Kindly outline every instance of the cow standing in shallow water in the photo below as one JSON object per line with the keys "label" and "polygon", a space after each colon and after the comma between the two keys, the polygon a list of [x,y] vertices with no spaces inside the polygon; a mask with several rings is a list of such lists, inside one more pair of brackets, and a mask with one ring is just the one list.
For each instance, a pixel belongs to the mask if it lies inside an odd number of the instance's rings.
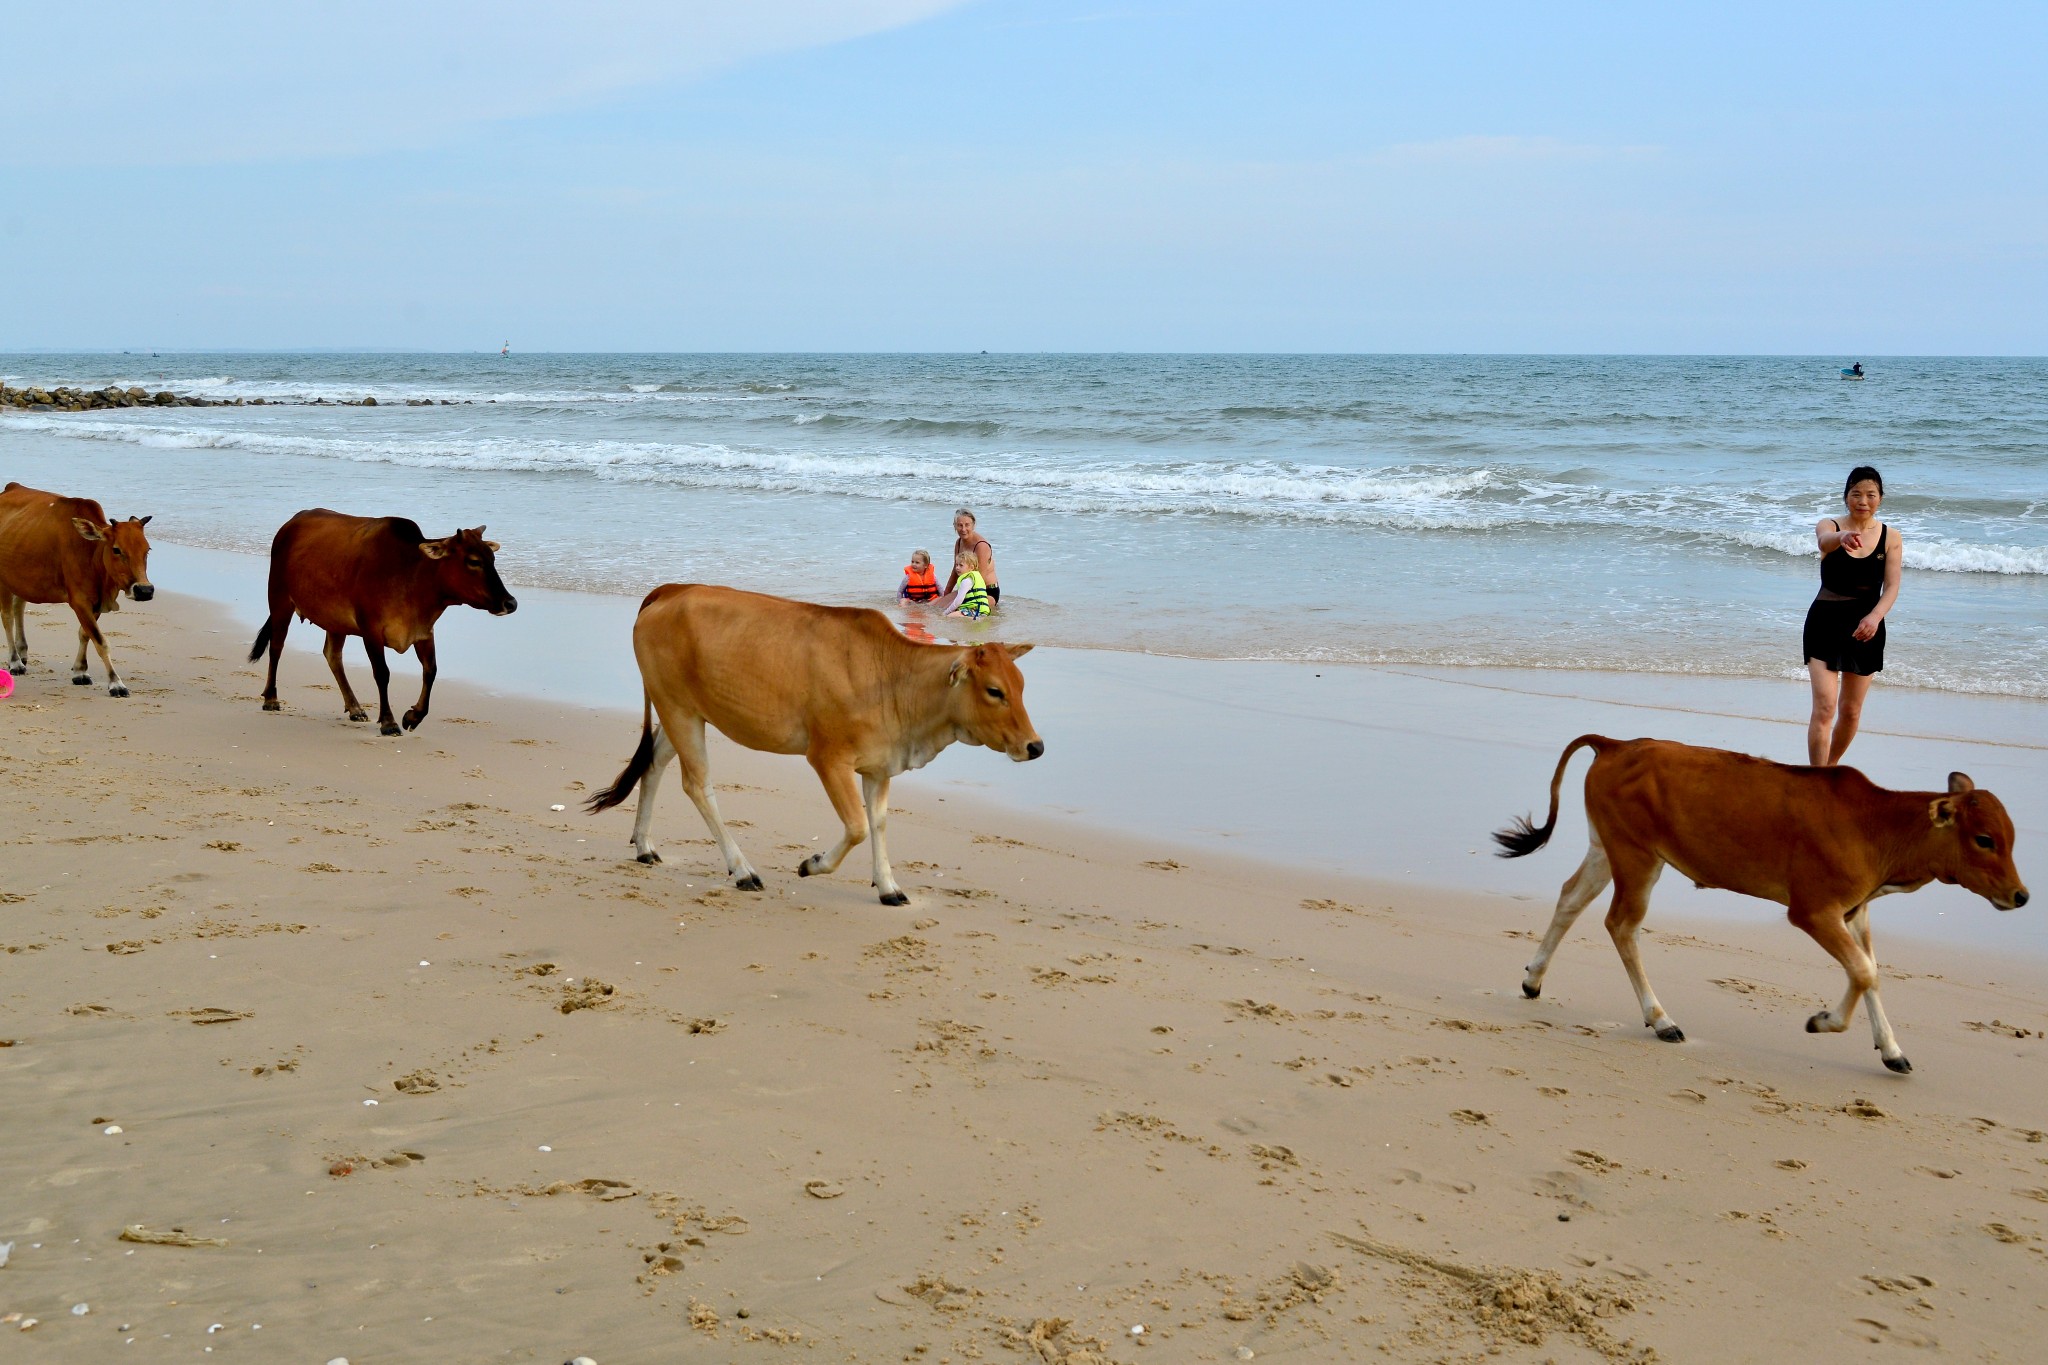
{"label": "cow standing in shallow water", "polygon": [[350,721],[368,720],[349,684],[340,657],[347,636],[362,637],[379,694],[381,734],[400,734],[388,701],[389,669],[384,650],[416,651],[424,681],[418,701],[403,715],[404,729],[415,729],[426,717],[438,668],[432,631],[441,613],[451,605],[467,605],[505,616],[518,606],[495,570],[496,543],[483,539],[483,526],[428,541],[416,523],[406,518],[365,518],[312,508],[294,515],[275,535],[271,555],[267,619],[250,649],[250,662],[270,653],[262,709],[278,712],[277,669],[293,612],[327,632],[324,654],[338,686]]}
{"label": "cow standing in shallow water", "polygon": [[876,610],[821,606],[711,585],[673,584],[655,589],[643,602],[634,628],[634,646],[645,689],[642,740],[617,781],[587,802],[592,813],[618,805],[640,784],[633,841],[641,863],[661,861],[647,840],[660,779],[670,758],[680,758],[683,785],[714,837],[739,890],[760,890],[762,882],[720,819],[708,781],[705,724],[751,750],[807,756],[843,823],[844,837],[829,851],[810,856],[797,870],[803,876],[833,872],[850,850],[872,834],[873,883],[886,906],[908,903],[891,872],[885,838],[888,791],[893,776],[922,766],[955,741],[998,749],[1018,763],[1038,758],[1045,750],[1023,707],[1023,680],[1014,663],[1031,645],[938,646],[912,643]]}
{"label": "cow standing in shallow water", "polygon": [[1950,773],[1946,792],[1894,792],[1878,787],[1853,767],[1793,767],[1730,752],[1650,739],[1620,741],[1586,734],[1567,745],[1553,775],[1548,819],[1540,829],[1524,818],[1494,836],[1504,857],[1521,857],[1545,846],[1555,826],[1564,767],[1580,747],[1596,752],[1584,784],[1590,843],[1586,858],[1562,889],[1554,916],[1522,984],[1526,997],[1538,997],[1551,956],[1580,913],[1611,880],[1615,890],[1605,923],[1638,995],[1646,1023],[1663,1041],[1682,1042],[1685,1035],[1660,1006],[1641,965],[1636,939],[1653,885],[1667,862],[1703,888],[1725,889],[1787,906],[1789,919],[1843,965],[1849,988],[1839,1009],[1823,1009],[1807,1021],[1808,1032],[1845,1032],[1865,994],[1876,1047],[1891,1071],[1911,1071],[1881,1007],[1867,902],[1880,895],[1916,890],[1931,881],[1962,885],[2004,911],[2026,905],[2029,897],[2013,862],[2014,827],[2000,801],[1961,773]]}
{"label": "cow standing in shallow water", "polygon": [[9,648],[8,671],[16,676],[26,672],[28,656],[24,616],[25,603],[67,603],[78,617],[79,637],[72,682],[83,687],[92,681],[87,669],[87,645],[95,647],[107,672],[110,696],[126,697],[129,690],[117,672],[96,619],[106,612],[118,611],[123,592],[138,602],[151,600],[155,591],[147,576],[148,543],[144,529],[151,517],[110,522],[98,501],[52,494],[10,482],[0,493],[0,626],[4,626]]}

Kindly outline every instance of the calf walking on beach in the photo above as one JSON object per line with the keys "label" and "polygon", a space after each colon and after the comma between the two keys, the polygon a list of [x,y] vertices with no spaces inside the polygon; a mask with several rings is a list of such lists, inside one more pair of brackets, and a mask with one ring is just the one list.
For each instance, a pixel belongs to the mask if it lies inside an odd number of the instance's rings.
{"label": "calf walking on beach", "polygon": [[363,518],[317,508],[298,512],[277,533],[273,541],[268,592],[269,613],[248,654],[251,662],[270,654],[262,709],[278,712],[277,671],[293,613],[327,631],[324,652],[351,722],[368,720],[350,685],[340,658],[346,637],[362,637],[378,691],[380,732],[398,736],[388,697],[390,673],[384,650],[415,651],[422,668],[422,692],[403,718],[405,730],[414,729],[426,718],[438,667],[432,630],[443,611],[451,605],[468,605],[502,617],[518,607],[495,568],[496,543],[484,539],[482,526],[429,541],[415,522],[406,518]]}
{"label": "calf walking on beach", "polygon": [[1504,857],[1521,857],[1543,848],[1554,831],[1564,767],[1581,747],[1595,750],[1584,784],[1590,847],[1580,867],[1563,886],[1553,919],[1525,975],[1524,995],[1539,997],[1550,959],[1578,916],[1611,880],[1615,890],[1605,923],[1641,1003],[1645,1023],[1664,1041],[1681,1042],[1685,1036],[1656,999],[1639,958],[1637,936],[1652,888],[1666,863],[1704,888],[1726,889],[1787,906],[1789,919],[1843,965],[1849,986],[1839,1009],[1823,1009],[1807,1020],[1807,1032],[1845,1032],[1861,999],[1867,995],[1875,1045],[1891,1071],[1911,1071],[1881,1007],[1867,902],[1880,895],[1916,890],[1933,880],[1965,887],[2005,911],[2026,905],[2029,897],[2013,862],[2014,827],[2000,801],[1961,773],[1950,773],[1946,792],[1894,792],[1878,787],[1853,767],[1791,767],[1738,753],[1651,739],[1623,741],[1585,734],[1566,746],[1554,772],[1547,821],[1539,828],[1526,817],[1494,835]]}
{"label": "calf walking on beach", "polygon": [[1045,750],[1023,706],[1023,679],[1015,664],[1032,645],[938,646],[910,642],[877,610],[820,606],[720,586],[670,583],[647,595],[636,620],[632,642],[645,687],[641,743],[618,778],[586,804],[593,813],[616,806],[640,785],[633,840],[639,862],[661,861],[647,839],[660,780],[669,760],[680,758],[683,785],[716,841],[737,889],[761,890],[761,880],[722,822],[708,780],[705,723],[748,749],[807,757],[843,824],[843,836],[831,850],[810,856],[797,868],[800,876],[831,873],[854,847],[872,834],[872,880],[883,905],[909,902],[893,877],[886,848],[887,801],[891,778],[927,763],[955,741],[997,749],[1019,763],[1038,758]]}
{"label": "calf walking on beach", "polygon": [[87,644],[96,648],[106,670],[111,697],[128,696],[97,622],[102,614],[118,610],[123,593],[138,602],[151,600],[155,591],[147,575],[148,542],[144,529],[150,516],[111,522],[98,502],[44,492],[11,482],[0,493],[0,618],[9,646],[8,671],[16,676],[26,672],[28,655],[24,616],[25,603],[68,603],[78,621],[78,644],[72,671],[74,685],[87,686],[92,681],[87,669]]}

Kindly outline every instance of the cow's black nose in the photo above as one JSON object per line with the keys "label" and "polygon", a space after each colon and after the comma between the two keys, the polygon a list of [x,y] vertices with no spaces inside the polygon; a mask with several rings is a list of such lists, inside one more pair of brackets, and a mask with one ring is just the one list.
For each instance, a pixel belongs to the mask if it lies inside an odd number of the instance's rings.
{"label": "cow's black nose", "polygon": [[1027,759],[1034,760],[1042,756],[1045,750],[1045,744],[1040,740],[1033,740],[1026,746]]}
{"label": "cow's black nose", "polygon": [[133,599],[137,601],[147,601],[153,599],[154,589],[152,584],[134,584],[131,589]]}
{"label": "cow's black nose", "polygon": [[517,603],[516,598],[507,595],[500,609],[493,614],[501,615],[512,614],[517,610]]}
{"label": "cow's black nose", "polygon": [[2027,891],[2023,889],[2016,892],[2014,896],[2014,904],[2015,908],[2025,907],[2029,900],[2029,895]]}

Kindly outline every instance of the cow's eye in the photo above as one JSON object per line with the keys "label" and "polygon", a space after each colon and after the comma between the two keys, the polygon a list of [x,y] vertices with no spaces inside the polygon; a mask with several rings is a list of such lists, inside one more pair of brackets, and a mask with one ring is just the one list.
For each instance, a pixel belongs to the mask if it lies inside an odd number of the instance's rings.
{"label": "cow's eye", "polygon": [[1982,849],[1991,850],[1996,846],[1993,838],[1986,834],[1978,834],[1974,839],[1975,844]]}
{"label": "cow's eye", "polygon": [[478,558],[470,558],[467,562],[469,568],[480,571],[482,567],[482,561]]}
{"label": "cow's eye", "polygon": [[987,696],[993,700],[1000,701],[1004,700],[1004,694],[1000,688],[991,686],[986,689]]}
{"label": "cow's eye", "polygon": [[110,547],[113,555],[117,557],[124,557],[124,552],[118,547]]}

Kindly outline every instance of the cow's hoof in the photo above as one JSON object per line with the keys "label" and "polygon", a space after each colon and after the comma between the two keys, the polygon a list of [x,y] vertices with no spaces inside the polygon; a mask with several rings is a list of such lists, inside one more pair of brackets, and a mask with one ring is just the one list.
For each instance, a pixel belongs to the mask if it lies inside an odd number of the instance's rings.
{"label": "cow's hoof", "polygon": [[763,883],[757,874],[750,874],[745,877],[737,880],[735,884],[736,888],[745,891],[753,891],[757,892],[763,890]]}
{"label": "cow's hoof", "polygon": [[1681,1028],[1673,1024],[1669,1024],[1656,1030],[1656,1036],[1662,1041],[1670,1043],[1677,1043],[1685,1041],[1685,1036]]}
{"label": "cow's hoof", "polygon": [[89,674],[78,674],[73,677],[72,681],[75,686],[91,686],[92,680]]}
{"label": "cow's hoof", "polygon": [[385,721],[380,723],[380,733],[385,736],[400,736],[403,732],[395,722]]}
{"label": "cow's hoof", "polygon": [[359,708],[347,712],[347,719],[352,722],[361,723],[367,722],[369,718],[366,710]]}
{"label": "cow's hoof", "polygon": [[1819,1033],[1823,1031],[1823,1022],[1827,1016],[1825,1011],[1811,1015],[1805,1024],[1805,1031],[1809,1033]]}
{"label": "cow's hoof", "polygon": [[274,698],[266,699],[262,702],[262,710],[266,712],[281,712],[282,708],[280,701]]}
{"label": "cow's hoof", "polygon": [[879,897],[880,903],[886,906],[901,906],[909,904],[909,897],[900,890],[883,894]]}
{"label": "cow's hoof", "polygon": [[1533,986],[1524,981],[1521,988],[1525,997],[1529,999],[1535,999],[1540,997],[1541,993],[1541,985]]}
{"label": "cow's hoof", "polygon": [[640,863],[646,865],[658,865],[663,861],[657,851],[650,850],[646,852],[636,855],[636,860]]}
{"label": "cow's hoof", "polygon": [[416,730],[425,718],[423,713],[410,710],[402,716],[402,726],[406,731]]}
{"label": "cow's hoof", "polygon": [[799,865],[797,872],[800,877],[807,877],[818,874],[822,870],[817,855],[812,855]]}
{"label": "cow's hoof", "polygon": [[1909,1060],[1904,1055],[1896,1058],[1886,1057],[1882,1059],[1888,1069],[1899,1074],[1910,1074],[1913,1069]]}
{"label": "cow's hoof", "polygon": [[26,665],[22,663],[11,663],[8,669],[9,673],[15,676],[23,676],[27,671]]}
{"label": "cow's hoof", "polygon": [[130,695],[129,690],[125,684],[115,683],[109,687],[108,692],[110,696],[117,697],[126,697]]}

